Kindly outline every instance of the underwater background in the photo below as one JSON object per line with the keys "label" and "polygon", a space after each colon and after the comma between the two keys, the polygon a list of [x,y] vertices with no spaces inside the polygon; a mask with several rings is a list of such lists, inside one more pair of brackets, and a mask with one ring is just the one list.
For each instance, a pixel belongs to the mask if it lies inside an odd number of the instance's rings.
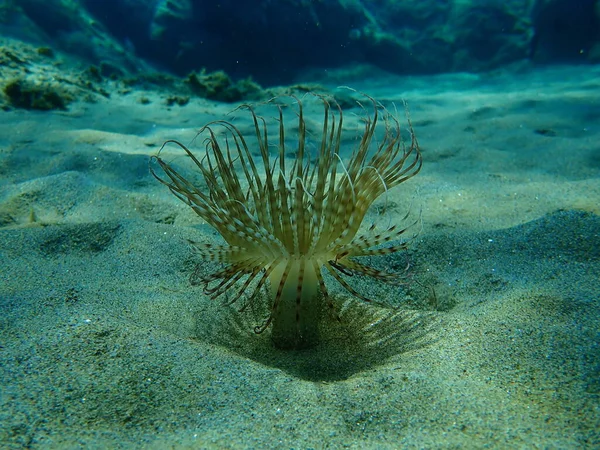
{"label": "underwater background", "polygon": [[[600,448],[600,0],[331,0],[0,0],[0,425],[0,448],[299,448]],[[307,128],[320,129],[324,109],[308,91],[333,97],[344,111],[344,133],[360,137],[366,93],[392,112],[406,102],[424,161],[420,174],[380,198],[367,216],[368,222],[397,223],[411,210],[422,228],[405,253],[383,260],[384,267],[409,268],[409,282],[397,287],[365,279],[352,280],[356,289],[385,304],[368,304],[339,289],[331,292],[338,317],[317,348],[281,351],[252,329],[265,317],[211,300],[189,280],[198,261],[187,241],[219,242],[218,234],[151,176],[148,163],[166,140],[177,139],[202,152],[203,142],[193,142],[198,130],[211,120],[234,120],[243,131],[252,125],[235,112],[240,103],[260,104],[277,96],[295,95],[304,102]],[[342,150],[349,155],[357,139],[345,139]]]}

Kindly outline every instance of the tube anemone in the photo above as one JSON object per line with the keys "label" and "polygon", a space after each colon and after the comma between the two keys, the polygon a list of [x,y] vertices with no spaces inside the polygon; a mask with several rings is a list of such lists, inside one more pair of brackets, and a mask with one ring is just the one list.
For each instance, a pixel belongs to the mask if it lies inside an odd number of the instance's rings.
{"label": "tube anemone", "polygon": [[[409,140],[402,140],[399,120],[369,97],[374,113],[365,119],[364,130],[350,157],[345,161],[340,152],[343,136],[343,116],[341,108],[335,101],[321,96],[316,96],[322,103],[324,111],[320,135],[309,135],[312,142],[316,138],[317,155],[310,155],[307,149],[308,135],[302,102],[294,96],[297,125],[293,139],[293,161],[289,165],[289,145],[284,124],[284,105],[271,101],[276,117],[270,120],[258,115],[250,104],[239,107],[248,113],[251,123],[250,132],[245,134],[231,122],[220,120],[205,125],[198,134],[205,137],[205,153],[199,158],[185,144],[172,140],[164,143],[177,145],[190,159],[206,185],[201,187],[184,176],[158,154],[154,159],[165,174],[160,176],[151,168],[152,174],[178,198],[187,204],[224,238],[224,245],[192,243],[203,258],[223,263],[223,268],[203,278],[206,294],[215,299],[229,291],[235,303],[246,294],[246,305],[267,288],[270,312],[263,323],[255,327],[255,332],[261,333],[270,327],[274,345],[283,348],[306,348],[317,344],[323,304],[332,305],[323,275],[327,272],[354,296],[366,301],[371,301],[345,280],[356,273],[388,282],[396,282],[401,275],[381,271],[360,262],[357,258],[386,255],[406,248],[407,242],[403,236],[410,227],[393,224],[376,233],[374,225],[361,234],[359,230],[369,208],[378,197],[417,174],[422,166],[421,154],[410,120],[407,115]],[[274,123],[277,128],[276,136],[269,136],[268,127]],[[383,134],[375,139],[378,123],[382,121]],[[274,158],[271,154],[273,140],[277,149]]]}

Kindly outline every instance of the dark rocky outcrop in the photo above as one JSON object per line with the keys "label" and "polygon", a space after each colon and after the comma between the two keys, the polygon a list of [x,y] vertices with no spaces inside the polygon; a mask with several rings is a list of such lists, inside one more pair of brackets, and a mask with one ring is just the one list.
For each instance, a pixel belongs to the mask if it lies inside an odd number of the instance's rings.
{"label": "dark rocky outcrop", "polygon": [[534,61],[544,63],[600,62],[600,1],[596,0],[538,0],[532,13],[532,19],[535,32],[531,47],[531,55]]}
{"label": "dark rocky outcrop", "polygon": [[450,71],[482,71],[495,69],[516,61],[529,60],[541,63],[566,62],[592,62],[600,60],[600,0],[512,0],[508,1],[408,0],[350,0],[308,1],[294,0],[241,2],[237,0],[38,0],[4,1],[4,7],[0,7],[0,33],[14,35],[43,44],[50,42],[60,50],[79,55],[96,65],[103,61],[132,71],[148,63],[182,76],[204,68],[209,72],[223,70],[235,80],[251,76],[258,82],[269,85],[294,82],[307,70],[332,68],[355,63],[367,63],[394,73],[407,74],[436,73]]}

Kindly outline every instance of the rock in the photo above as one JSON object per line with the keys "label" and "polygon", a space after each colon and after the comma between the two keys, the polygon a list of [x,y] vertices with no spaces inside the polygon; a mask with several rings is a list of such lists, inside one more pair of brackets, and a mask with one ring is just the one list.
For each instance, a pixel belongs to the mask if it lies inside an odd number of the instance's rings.
{"label": "rock", "polygon": [[579,0],[575,2],[567,0],[537,0],[532,13],[532,17],[535,33],[531,48],[531,56],[534,61],[542,63],[571,62],[600,62],[600,3],[596,0]]}
{"label": "rock", "polygon": [[53,109],[65,110],[67,106],[73,99],[59,84],[43,83],[38,84],[30,82],[24,78],[18,78],[8,82],[4,87],[3,91],[12,106],[19,108],[45,110],[55,110]]}
{"label": "rock", "polygon": [[[358,64],[370,64],[393,73],[408,74],[493,70],[515,62],[529,60],[546,63],[570,61],[592,62],[600,60],[600,2],[596,0],[525,0],[490,1],[462,0],[333,0],[314,2],[302,0],[243,2],[235,0],[47,0],[23,0],[7,3],[0,11],[0,32],[46,46],[50,43],[57,49],[84,58],[87,63],[111,68],[111,76],[147,70],[149,63],[182,77],[203,68],[212,73],[224,72],[233,82],[251,77],[264,85],[288,84],[299,81],[305,73]],[[230,92],[224,96],[228,102],[239,95]],[[253,90],[247,81],[247,87],[237,86],[242,91]]]}

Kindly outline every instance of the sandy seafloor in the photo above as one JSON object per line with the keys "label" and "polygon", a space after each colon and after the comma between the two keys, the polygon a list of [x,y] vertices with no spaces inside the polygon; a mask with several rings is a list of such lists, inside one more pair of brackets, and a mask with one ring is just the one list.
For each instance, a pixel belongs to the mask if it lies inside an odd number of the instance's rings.
{"label": "sandy seafloor", "polygon": [[[407,100],[425,162],[421,174],[389,192],[387,213],[368,220],[398,221],[409,206],[422,216],[422,230],[406,255],[390,257],[397,267],[408,257],[412,281],[405,287],[380,286],[368,280],[356,280],[353,285],[398,307],[377,325],[384,312],[334,290],[342,324],[331,321],[332,330],[317,349],[291,352],[273,349],[266,334],[255,336],[251,327],[261,320],[208,300],[188,279],[194,262],[186,239],[211,240],[215,234],[149,174],[147,161],[167,138],[189,141],[206,121],[223,118],[235,106],[194,99],[185,107],[166,107],[160,92],[135,92],[94,103],[76,103],[65,112],[43,113],[16,110],[0,113],[0,211],[3,223],[0,232],[0,448],[600,448],[600,67],[537,69],[509,75],[457,75],[417,78],[380,78],[351,84],[388,105]],[[307,120],[320,124],[322,112],[316,103],[307,102]],[[357,129],[361,111],[345,111],[349,133]],[[142,94],[151,104],[139,103]]]}

